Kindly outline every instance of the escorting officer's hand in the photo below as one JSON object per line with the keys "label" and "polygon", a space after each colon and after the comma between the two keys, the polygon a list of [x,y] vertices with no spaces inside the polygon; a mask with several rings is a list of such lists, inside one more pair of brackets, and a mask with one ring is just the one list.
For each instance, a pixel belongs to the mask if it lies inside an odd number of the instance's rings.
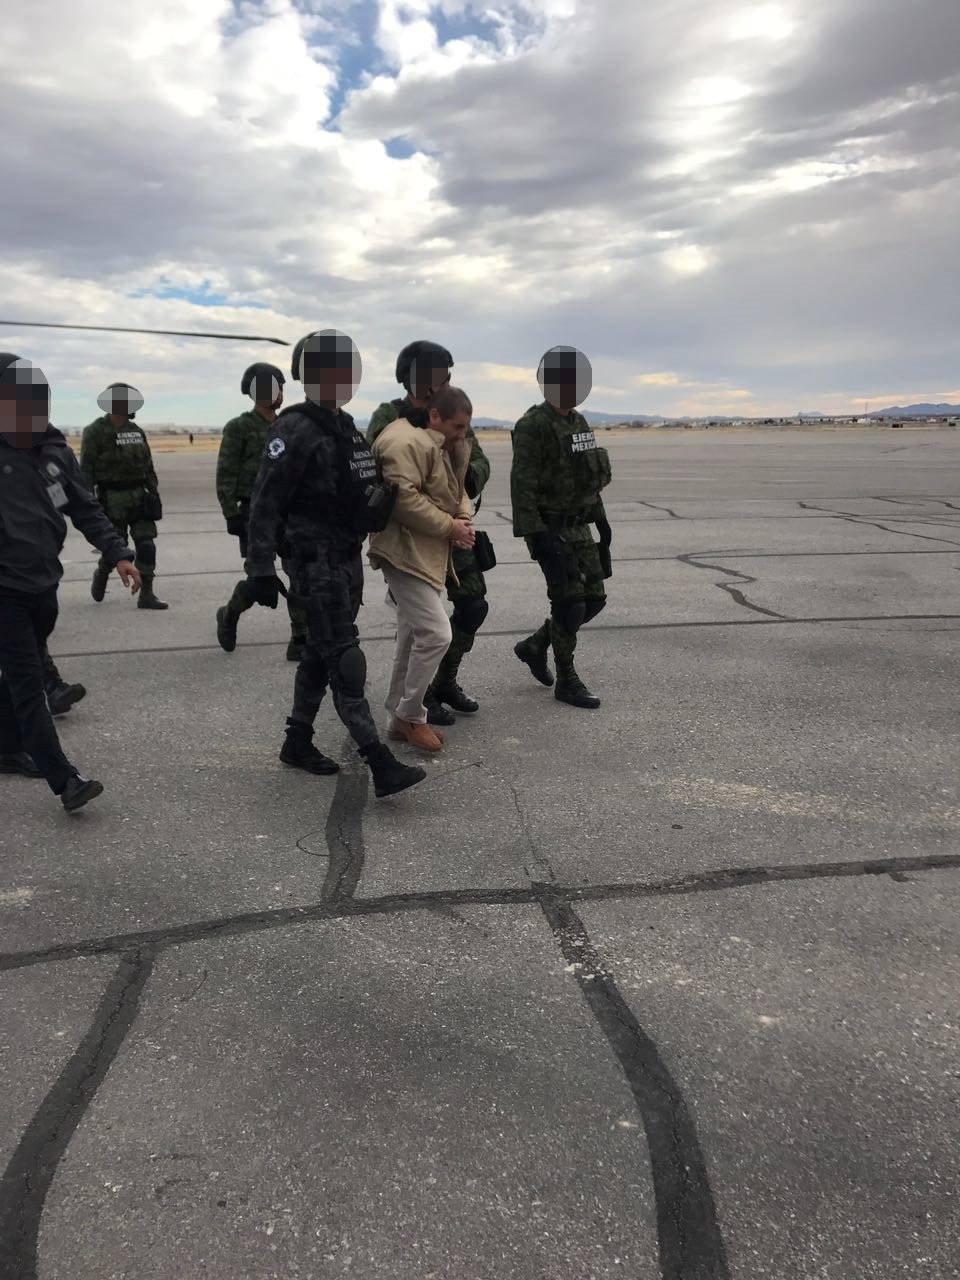
{"label": "escorting officer's hand", "polygon": [[130,588],[133,595],[138,593],[142,584],[141,573],[131,561],[123,560],[115,566],[124,588]]}
{"label": "escorting officer's hand", "polygon": [[461,518],[454,518],[453,527],[448,539],[457,547],[463,549],[472,549],[475,539],[475,532],[472,525],[468,520]]}
{"label": "escorting officer's hand", "polygon": [[226,525],[228,533],[233,536],[242,537],[246,531],[248,521],[248,517],[242,513],[238,512],[226,517]]}
{"label": "escorting officer's hand", "polygon": [[259,605],[273,609],[277,608],[280,592],[280,579],[275,575],[254,576],[250,580],[254,600]]}

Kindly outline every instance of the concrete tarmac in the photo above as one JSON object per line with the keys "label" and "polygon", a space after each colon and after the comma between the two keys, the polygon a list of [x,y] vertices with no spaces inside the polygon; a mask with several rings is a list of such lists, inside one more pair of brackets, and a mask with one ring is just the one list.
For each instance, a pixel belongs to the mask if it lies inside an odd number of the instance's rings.
{"label": "concrete tarmac", "polygon": [[[615,478],[606,495],[616,557],[607,610],[582,633],[577,667],[604,703],[595,713],[562,706],[514,659],[512,645],[545,617],[543,582],[509,525],[509,442],[490,442],[493,476],[479,514],[500,559],[488,578],[491,612],[461,678],[482,711],[457,723],[421,787],[378,802],[330,704],[321,708],[316,741],[344,764],[337,778],[310,778],[276,760],[293,684],[283,609],[245,614],[233,655],[216,646],[213,616],[239,576],[238,552],[214,502],[212,454],[158,456],[164,504],[157,585],[169,612],[139,612],[114,579],[101,606],[88,595],[95,555],[75,533],[68,541],[54,657],[90,693],[58,726],[68,754],[107,791],[80,814],[68,818],[42,782],[0,778],[0,1165],[0,1280],[255,1280],[352,1276],[404,1280],[888,1280],[960,1277],[960,811],[956,701],[960,520],[955,431],[867,429],[649,433],[609,440]],[[392,657],[392,623],[381,576],[368,568],[361,630],[378,717]]]}

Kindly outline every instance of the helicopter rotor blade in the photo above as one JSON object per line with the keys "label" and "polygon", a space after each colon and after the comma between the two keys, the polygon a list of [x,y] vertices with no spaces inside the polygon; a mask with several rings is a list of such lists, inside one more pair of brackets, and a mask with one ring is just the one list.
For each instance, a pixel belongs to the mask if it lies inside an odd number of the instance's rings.
{"label": "helicopter rotor blade", "polygon": [[0,319],[0,325],[16,327],[45,327],[61,329],[161,335],[166,336],[184,336],[239,341],[265,342],[286,346],[291,345],[288,341],[277,338],[253,335],[190,331],[180,331],[146,328],[136,328],[109,326],[63,324],[48,322],[33,322],[6,320]]}

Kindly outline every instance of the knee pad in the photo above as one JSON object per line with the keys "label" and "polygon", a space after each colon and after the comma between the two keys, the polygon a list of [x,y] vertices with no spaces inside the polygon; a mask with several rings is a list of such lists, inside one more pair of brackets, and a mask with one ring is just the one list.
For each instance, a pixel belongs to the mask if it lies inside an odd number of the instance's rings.
{"label": "knee pad", "polygon": [[363,697],[366,679],[367,667],[365,656],[359,646],[355,644],[342,652],[338,657],[334,668],[337,681],[344,693],[352,697]]}
{"label": "knee pad", "polygon": [[489,611],[488,601],[482,597],[470,597],[465,599],[457,601],[451,619],[452,625],[462,632],[468,635],[475,635],[486,618]]}
{"label": "knee pad", "polygon": [[137,560],[144,566],[148,568],[153,568],[156,563],[156,549],[154,540],[150,538],[134,541],[136,556]]}
{"label": "knee pad", "polygon": [[589,623],[594,618],[605,608],[607,602],[605,597],[589,599],[585,603],[585,612],[583,620],[583,624]]}
{"label": "knee pad", "polygon": [[552,618],[562,630],[575,634],[583,624],[586,611],[585,601],[581,598],[575,598],[555,602],[552,607]]}

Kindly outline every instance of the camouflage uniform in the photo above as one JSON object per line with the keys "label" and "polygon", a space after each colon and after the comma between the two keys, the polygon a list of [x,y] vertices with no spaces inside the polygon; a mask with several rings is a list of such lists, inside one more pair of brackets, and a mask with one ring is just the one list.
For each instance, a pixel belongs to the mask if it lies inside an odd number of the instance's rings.
{"label": "camouflage uniform", "polygon": [[[451,644],[440,664],[428,696],[436,689],[455,683],[463,657],[472,650],[476,634],[487,613],[486,583],[473,551],[454,547],[452,553],[454,575],[448,576],[446,583],[447,596],[455,608],[451,617],[452,637]],[[414,408],[406,398],[386,402],[380,405],[371,418],[365,435],[370,445],[387,426],[401,415],[416,426],[427,426],[428,410]],[[472,448],[465,483],[468,495],[474,500],[478,499],[490,476],[490,464],[473,429],[469,427],[467,436]]]}
{"label": "camouflage uniform", "polygon": [[354,458],[368,482],[377,469],[373,458],[348,413],[324,410],[309,403],[285,408],[271,429],[250,503],[247,566],[250,576],[263,577],[273,574],[280,522],[285,520],[292,590],[303,599],[309,636],[296,672],[293,709],[287,723],[310,730],[328,684],[339,716],[360,749],[369,747],[380,740],[365,695],[365,664],[355,622],[362,600],[363,573],[361,551],[364,535],[351,526],[351,516],[358,499],[348,491]]}
{"label": "camouflage uniform", "polygon": [[[132,540],[136,553],[135,563],[142,576],[144,591],[151,596],[155,573],[157,524],[142,514],[145,490],[158,493],[158,482],[147,437],[142,429],[132,419],[117,428],[106,414],[85,427],[81,440],[80,465],[87,484],[96,494],[120,538]],[[101,557],[97,571],[105,580],[110,571],[110,565]]]}
{"label": "camouflage uniform", "polygon": [[588,524],[607,521],[600,491],[610,479],[609,461],[605,450],[598,448],[594,434],[584,417],[574,410],[564,417],[546,402],[531,407],[516,424],[512,436],[513,458],[511,474],[511,491],[514,535],[524,537],[533,559],[538,538],[551,534],[560,536],[555,555],[540,561],[548,586],[551,615],[525,643],[544,651],[552,644],[559,677],[573,674],[573,660],[579,627],[597,615],[605,606],[606,597],[599,551]]}
{"label": "camouflage uniform", "polygon": [[[251,496],[260,468],[266,441],[272,425],[254,408],[229,421],[223,431],[216,467],[216,487],[217,497],[226,520],[239,515],[244,521],[243,531],[238,534],[241,557],[246,558],[248,549],[247,522]],[[254,605],[248,579],[244,578],[237,582],[226,608],[235,629],[237,617]],[[287,605],[291,628],[291,645],[303,647],[306,635],[306,617],[302,608],[288,599]],[[283,568],[290,574],[284,553],[285,547],[282,532],[278,544],[281,549]]]}

